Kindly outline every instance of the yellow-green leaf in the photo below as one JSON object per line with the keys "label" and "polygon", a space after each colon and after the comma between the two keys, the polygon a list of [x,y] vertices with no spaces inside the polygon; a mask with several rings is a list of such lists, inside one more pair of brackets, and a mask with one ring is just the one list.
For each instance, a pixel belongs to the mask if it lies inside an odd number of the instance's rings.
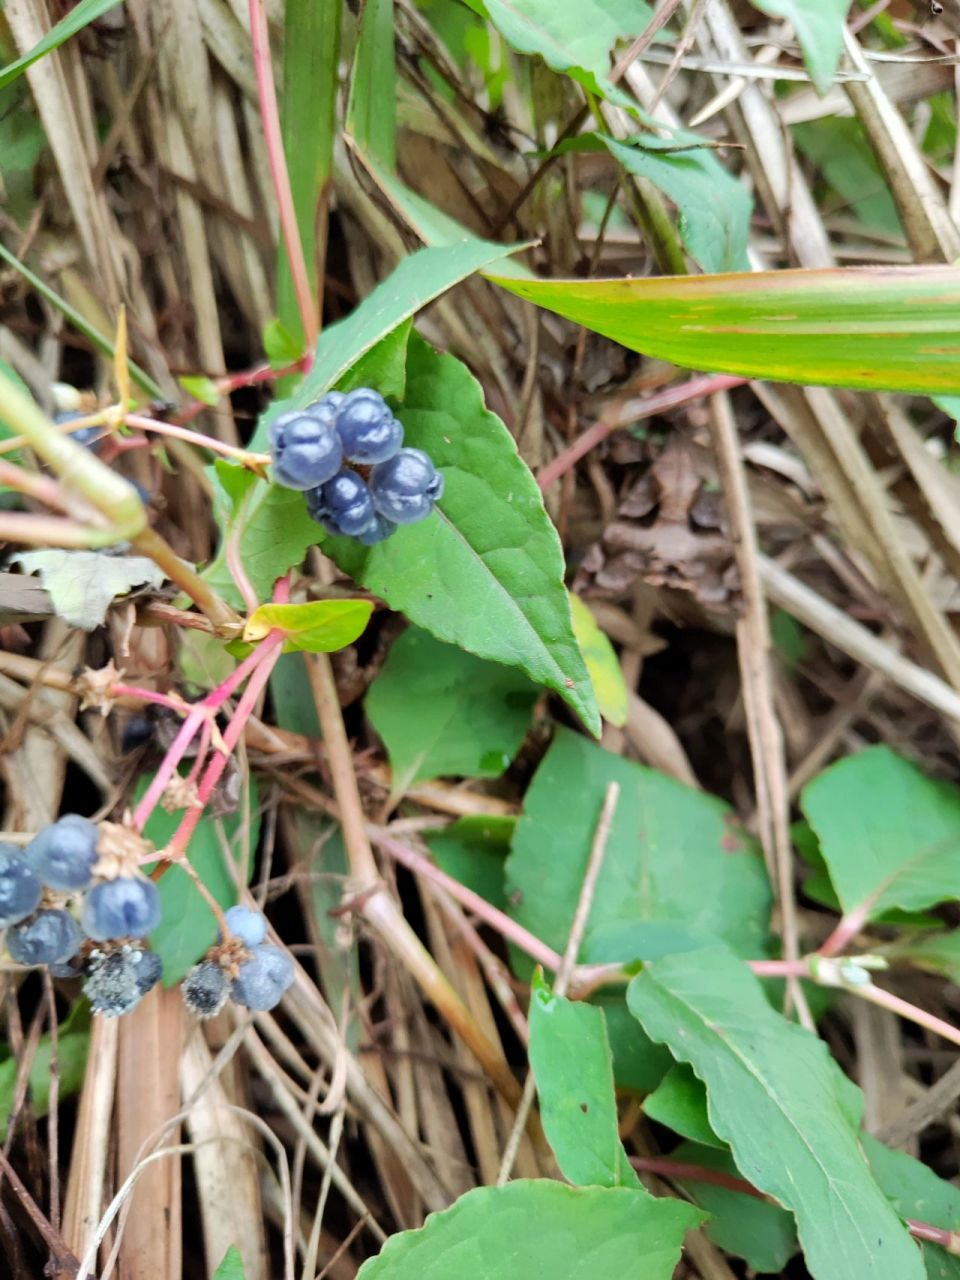
{"label": "yellow-green leaf", "polygon": [[634,279],[523,279],[488,273],[502,287],[636,351],[690,368],[788,382],[935,395],[960,393],[960,268],[912,266],[780,271]]}
{"label": "yellow-green leaf", "polygon": [[592,682],[598,707],[603,718],[617,727],[622,727],[626,722],[628,710],[628,693],[616,653],[608,637],[600,628],[588,606],[572,593],[570,597],[574,632]]}
{"label": "yellow-green leaf", "polygon": [[250,615],[244,630],[243,639],[248,642],[263,639],[271,630],[280,629],[286,633],[285,651],[333,652],[349,645],[361,635],[369,620],[373,607],[371,601],[355,599],[338,600],[334,599],[292,604],[263,604]]}
{"label": "yellow-green leaf", "polygon": [[209,377],[201,375],[195,376],[191,375],[179,378],[180,384],[184,391],[195,399],[211,407],[216,407],[219,403],[221,396],[215,384]]}

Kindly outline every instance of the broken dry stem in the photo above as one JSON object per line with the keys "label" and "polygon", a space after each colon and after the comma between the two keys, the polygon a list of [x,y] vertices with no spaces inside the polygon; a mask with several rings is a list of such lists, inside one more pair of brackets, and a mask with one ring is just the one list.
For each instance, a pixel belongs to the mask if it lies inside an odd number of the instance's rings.
{"label": "broken dry stem", "polygon": [[463,1039],[503,1096],[514,1107],[519,1101],[520,1088],[500,1050],[486,1035],[413,930],[382,883],[371,848],[351,752],[345,731],[330,660],[325,654],[310,654],[306,660],[325,745],[350,867],[352,890],[364,918],[372,925],[396,958],[400,959],[455,1032]]}

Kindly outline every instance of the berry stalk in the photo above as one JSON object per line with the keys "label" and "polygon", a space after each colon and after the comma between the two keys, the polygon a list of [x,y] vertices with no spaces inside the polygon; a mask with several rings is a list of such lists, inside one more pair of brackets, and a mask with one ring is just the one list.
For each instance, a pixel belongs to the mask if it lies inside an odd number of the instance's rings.
{"label": "berry stalk", "polygon": [[185,718],[184,722],[160,765],[147,791],[142,798],[134,813],[134,825],[138,831],[142,831],[194,737],[205,722],[209,723],[222,705],[255,670],[263,659],[263,649],[270,639],[269,635],[251,654],[247,656],[223,682],[200,702],[193,705]]}
{"label": "berry stalk", "polygon": [[256,651],[259,661],[238,703],[237,708],[223,736],[223,742],[208,765],[198,786],[197,800],[190,806],[165,851],[165,857],[174,860],[182,857],[215,787],[221,776],[232,753],[281,653],[286,634],[279,629],[269,633]]}

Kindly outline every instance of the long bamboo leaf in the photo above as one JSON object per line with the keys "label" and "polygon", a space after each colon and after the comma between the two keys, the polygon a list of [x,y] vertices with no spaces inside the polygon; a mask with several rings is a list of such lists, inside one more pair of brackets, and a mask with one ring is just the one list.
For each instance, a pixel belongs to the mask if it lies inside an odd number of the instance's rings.
{"label": "long bamboo leaf", "polygon": [[54,50],[116,6],[120,0],[80,0],[42,39],[21,57],[0,70],[0,89],[22,74],[34,63]]}
{"label": "long bamboo leaf", "polygon": [[[292,194],[312,289],[319,295],[326,254],[326,203],[332,171],[332,157],[336,131],[336,100],[342,0],[286,0],[284,28],[282,130]],[[278,252],[278,315],[285,329],[303,343],[302,327],[285,250],[281,242]],[[294,383],[287,380],[281,385],[288,391]]]}
{"label": "long bamboo leaf", "polygon": [[960,393],[960,269],[946,266],[804,270],[632,279],[566,280],[522,279],[487,273],[501,287],[614,340],[628,348],[690,368],[786,382],[928,394]]}

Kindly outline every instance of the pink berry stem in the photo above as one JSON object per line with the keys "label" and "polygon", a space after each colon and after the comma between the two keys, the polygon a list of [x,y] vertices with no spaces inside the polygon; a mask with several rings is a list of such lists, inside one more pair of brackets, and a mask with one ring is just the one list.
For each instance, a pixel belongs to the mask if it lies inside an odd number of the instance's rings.
{"label": "pink berry stem", "polygon": [[137,686],[120,683],[112,683],[109,688],[109,698],[131,697],[147,703],[151,703],[182,714],[189,710],[189,705],[182,699]]}
{"label": "pink berry stem", "polygon": [[187,778],[188,783],[194,783],[200,775],[208,754],[212,733],[210,721],[206,719],[201,728],[199,742],[195,761]]}
{"label": "pink berry stem", "polygon": [[259,663],[238,702],[236,710],[223,736],[223,742],[209,763],[200,782],[196,801],[190,806],[164,852],[165,859],[173,861],[181,858],[185,852],[193,833],[237,743],[281,652],[287,634],[276,628],[260,644],[257,651]]}
{"label": "pink berry stem", "polygon": [[216,711],[256,669],[261,659],[262,644],[254,652],[247,656],[223,682],[200,702],[192,706],[145,794],[134,812],[134,823],[138,831],[142,831],[191,742],[203,723],[208,720]]}
{"label": "pink berry stem", "polygon": [[269,454],[260,454],[238,447],[230,445],[201,433],[182,426],[143,415],[130,413],[124,419],[126,425],[158,434],[173,437],[245,463],[263,464],[269,461]]}

